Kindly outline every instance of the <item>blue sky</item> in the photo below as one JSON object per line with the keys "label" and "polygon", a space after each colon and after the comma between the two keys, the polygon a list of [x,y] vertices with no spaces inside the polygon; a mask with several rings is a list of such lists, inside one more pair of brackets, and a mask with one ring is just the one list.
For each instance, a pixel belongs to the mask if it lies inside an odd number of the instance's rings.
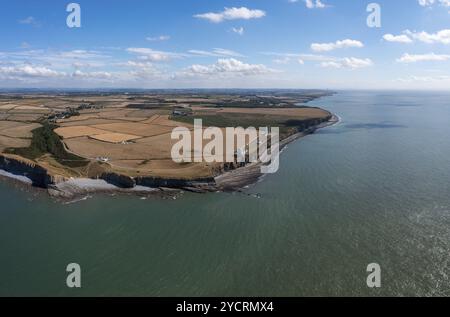
{"label": "blue sky", "polygon": [[367,5],[373,1],[355,0],[256,0],[251,1],[163,0],[80,0],[75,2],[81,6],[81,28],[68,28],[66,7],[71,1],[53,0],[28,1],[2,1],[0,13],[0,87],[98,88],[102,87],[141,88],[320,88],[343,89],[450,89],[450,0],[391,0],[375,1],[381,6],[381,28],[367,27]]}

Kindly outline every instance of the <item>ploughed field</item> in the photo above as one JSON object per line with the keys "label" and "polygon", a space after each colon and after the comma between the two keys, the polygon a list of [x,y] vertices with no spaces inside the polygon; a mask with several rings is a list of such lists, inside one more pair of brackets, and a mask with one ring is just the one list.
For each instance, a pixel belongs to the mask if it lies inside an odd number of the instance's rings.
{"label": "ploughed field", "polygon": [[282,139],[330,119],[330,113],[321,109],[302,106],[303,103],[327,94],[328,92],[313,91],[289,92],[284,93],[278,92],[266,92],[246,94],[181,93],[123,94],[35,94],[6,94],[0,95],[0,153],[18,156],[36,162],[53,172],[66,177],[96,177],[105,172],[116,172],[132,176],[154,176],[185,179],[215,176],[222,171],[223,167],[220,163],[188,163],[176,164],[171,157],[172,146],[179,140],[171,140],[171,133],[175,127],[184,127],[194,131],[194,119],[203,119],[203,129],[212,126],[221,128],[232,127],[279,127]]}

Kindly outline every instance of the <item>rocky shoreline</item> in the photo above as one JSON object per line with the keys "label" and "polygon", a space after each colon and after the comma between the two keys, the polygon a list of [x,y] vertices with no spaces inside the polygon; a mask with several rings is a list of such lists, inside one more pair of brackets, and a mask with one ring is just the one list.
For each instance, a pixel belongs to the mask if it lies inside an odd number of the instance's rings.
{"label": "rocky shoreline", "polygon": [[[256,183],[264,174],[261,173],[261,163],[253,163],[255,164],[250,164],[232,171],[226,172],[216,177],[215,178],[216,186],[222,191],[241,191],[245,187]],[[305,136],[313,134],[318,130],[324,128],[337,124],[340,120],[338,116],[333,114],[330,120],[310,128],[305,131],[297,133],[285,139],[280,142],[280,151],[289,144]]]}
{"label": "rocky shoreline", "polygon": [[[74,199],[96,193],[119,193],[143,195],[176,195],[183,191],[202,193],[222,191],[240,191],[245,187],[256,183],[261,177],[261,163],[253,163],[221,174],[215,177],[194,179],[195,180],[171,179],[152,177],[134,177],[113,173],[104,173],[99,179],[73,178],[68,179],[57,175],[50,175],[45,168],[32,161],[14,155],[0,154],[0,176],[11,178],[30,184],[35,187],[46,189],[51,196],[60,199]],[[291,136],[280,142],[280,150],[290,143],[298,139],[311,134],[320,129],[336,124],[340,119],[333,114],[330,120]]]}

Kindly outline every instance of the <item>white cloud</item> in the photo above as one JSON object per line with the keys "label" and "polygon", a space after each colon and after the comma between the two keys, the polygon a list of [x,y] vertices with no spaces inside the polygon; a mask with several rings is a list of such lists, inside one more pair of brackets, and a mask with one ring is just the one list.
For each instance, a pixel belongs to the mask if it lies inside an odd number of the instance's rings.
{"label": "white cloud", "polygon": [[151,37],[147,37],[146,40],[151,41],[166,41],[170,39],[170,36],[166,35],[159,35],[161,36]]}
{"label": "white cloud", "polygon": [[[313,9],[317,8],[320,9],[328,7],[329,6],[325,4],[321,1],[323,0],[302,0],[305,2],[305,6],[309,9]],[[299,2],[299,0],[288,0],[289,3],[295,3]]]}
{"label": "white cloud", "polygon": [[397,81],[402,82],[410,83],[415,82],[422,82],[426,83],[437,82],[442,83],[442,81],[446,81],[450,80],[450,76],[444,76],[446,75],[440,76],[417,76],[413,75],[408,77],[398,78]]}
{"label": "white cloud", "polygon": [[[306,7],[309,9],[313,9],[317,8],[320,9],[325,8],[328,6],[320,1],[322,0],[304,0],[305,2]],[[289,1],[292,2],[298,2],[296,1]]]}
{"label": "white cloud", "polygon": [[[141,78],[151,79],[162,73],[157,68],[152,65],[149,58],[146,54],[152,53],[157,54],[155,51],[130,50],[139,56],[137,61],[124,62],[121,58],[113,58],[102,52],[86,50],[56,51],[50,50],[26,50],[15,52],[0,52],[0,77],[3,86],[10,82],[12,86],[22,85],[36,85],[56,87],[58,86],[73,87],[82,87],[86,82],[86,86],[93,82],[101,86],[104,83],[114,83],[139,82]],[[122,71],[116,71],[115,67],[126,68]],[[159,61],[162,58],[153,58]],[[172,53],[167,54],[172,58]]]}
{"label": "white cloud", "polygon": [[429,33],[424,31],[418,32],[407,30],[403,31],[403,34],[397,35],[387,34],[383,36],[383,39],[390,42],[407,43],[412,43],[413,41],[417,41],[429,44],[442,44],[446,45],[450,44],[450,29],[444,29],[433,33]]}
{"label": "white cloud", "polygon": [[289,64],[292,60],[292,59],[288,57],[283,57],[285,58],[278,58],[273,60],[274,63],[276,64],[285,65]]}
{"label": "white cloud", "polygon": [[194,15],[194,17],[207,20],[214,23],[218,23],[222,22],[226,20],[233,20],[242,19],[246,20],[260,18],[264,17],[266,15],[265,11],[259,10],[255,10],[249,9],[245,7],[236,8],[235,6],[231,8],[225,8],[224,11],[216,13],[212,12]]}
{"label": "white cloud", "polygon": [[245,31],[243,27],[238,27],[240,28],[233,27],[232,30],[232,32],[236,33],[242,36],[243,35]]}
{"label": "white cloud", "polygon": [[197,50],[189,50],[188,53],[195,56],[216,57],[243,57],[243,55],[237,52],[231,50],[219,48],[216,48],[211,51]]}
{"label": "white cloud", "polygon": [[40,22],[35,19],[34,17],[30,16],[29,17],[19,20],[18,23],[27,25],[31,25],[35,27],[37,27],[41,26]]}
{"label": "white cloud", "polygon": [[435,3],[439,3],[441,6],[446,7],[450,7],[450,0],[418,0],[418,2],[420,6],[429,7],[433,6]]}
{"label": "white cloud", "polygon": [[353,47],[360,48],[364,47],[363,43],[356,40],[346,39],[344,40],[339,40],[333,43],[315,43],[311,44],[311,49],[314,51],[318,52],[322,52],[331,51],[336,49],[349,48]]}
{"label": "white cloud", "polygon": [[72,50],[70,51],[64,51],[59,53],[59,56],[62,58],[85,59],[98,58],[102,58],[106,56],[96,51],[80,50]]}
{"label": "white cloud", "polygon": [[418,0],[420,6],[430,6],[434,4],[435,0]]}
{"label": "white cloud", "polygon": [[76,70],[73,74],[72,72],[72,77],[77,78],[89,79],[100,80],[109,80],[113,78],[113,75],[109,72],[99,71],[101,72],[83,72],[79,70]]}
{"label": "white cloud", "polygon": [[411,43],[413,42],[411,38],[410,38],[406,35],[401,35],[385,34],[383,37],[383,39],[389,42],[404,43]]}
{"label": "white cloud", "polygon": [[73,61],[75,62],[71,63],[72,67],[76,69],[89,68],[96,68],[101,67],[106,65],[102,63],[98,63],[89,61],[86,62],[82,61]]}
{"label": "white cloud", "polygon": [[247,76],[265,74],[273,72],[273,71],[264,65],[260,64],[248,64],[233,58],[227,59],[219,59],[216,63],[208,65],[202,65],[196,64],[191,66],[183,73],[187,75],[209,75],[207,76],[216,75],[222,76],[225,75],[230,75]]}
{"label": "white cloud", "polygon": [[56,77],[61,76],[66,74],[52,70],[46,67],[41,66],[23,65],[15,66],[0,67],[0,75],[10,78],[27,77]]}
{"label": "white cloud", "polygon": [[418,62],[435,61],[445,61],[450,60],[450,55],[441,55],[433,53],[423,54],[415,54],[417,55],[405,53],[401,58],[397,59],[397,62],[404,63],[414,63]]}
{"label": "white cloud", "polygon": [[122,74],[120,79],[124,78],[132,80],[147,79],[156,78],[163,79],[164,75],[168,76],[165,71],[160,69],[151,62],[147,61],[128,61],[120,65],[124,67],[129,70],[123,75]]}
{"label": "white cloud", "polygon": [[68,72],[59,71],[42,66],[36,65],[25,65],[18,65],[12,66],[0,67],[0,78],[5,79],[11,80],[15,80],[27,82],[30,80],[43,79],[53,79],[58,80],[71,78],[75,79],[98,80],[110,80],[114,78],[113,74],[104,71],[92,72],[84,72],[80,70],[76,70],[71,74],[66,73]]}
{"label": "white cloud", "polygon": [[307,61],[318,62],[320,67],[335,68],[342,68],[355,69],[367,67],[371,66],[374,64],[372,60],[368,58],[363,59],[359,58],[351,57],[346,57],[342,58],[338,57],[322,55],[312,54],[306,54],[284,53],[264,52],[261,54],[278,57],[272,62],[279,64],[287,64],[292,61],[296,61],[302,65]]}
{"label": "white cloud", "polygon": [[434,33],[429,33],[424,31],[420,32],[414,32],[407,30],[403,32],[415,40],[416,40],[429,44],[437,44],[435,43],[443,44],[447,45],[450,44],[450,29],[444,29]]}
{"label": "white cloud", "polygon": [[4,52],[0,52],[0,62],[7,63],[17,66],[18,65],[33,65],[33,67],[42,67],[60,72],[71,72],[72,68],[76,69],[87,68],[97,68],[104,67],[111,64],[112,58],[105,54],[97,51],[83,50],[58,51],[50,50],[29,50],[25,50]]}
{"label": "white cloud", "polygon": [[275,64],[286,65],[291,63],[292,62],[296,62],[301,65],[304,65],[305,63],[305,62],[302,58],[296,57],[291,57],[285,56],[287,57],[278,58],[273,60],[273,61]]}
{"label": "white cloud", "polygon": [[371,59],[365,58],[367,59],[362,59],[351,57],[347,57],[345,58],[329,61],[325,61],[320,64],[322,67],[337,68],[344,68],[355,69],[368,67],[373,65],[373,63]]}
{"label": "white cloud", "polygon": [[191,57],[243,57],[243,55],[239,53],[232,50],[220,48],[215,48],[211,51],[201,50],[190,50],[186,53],[180,53],[160,51],[154,50],[150,48],[128,48],[127,51],[134,54],[138,55],[138,58],[143,61],[158,62],[168,62],[174,59],[186,58]]}
{"label": "white cloud", "polygon": [[173,59],[185,57],[185,56],[186,55],[177,53],[160,51],[154,50],[150,48],[129,48],[126,50],[130,53],[136,54],[138,55],[140,59],[155,62],[165,62],[169,61]]}

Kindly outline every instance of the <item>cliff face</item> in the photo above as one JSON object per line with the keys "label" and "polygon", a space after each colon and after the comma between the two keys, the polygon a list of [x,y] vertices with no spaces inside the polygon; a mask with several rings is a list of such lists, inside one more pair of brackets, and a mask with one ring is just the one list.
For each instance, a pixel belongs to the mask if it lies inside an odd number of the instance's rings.
{"label": "cliff face", "polygon": [[0,155],[0,168],[10,173],[17,175],[24,176],[28,178],[32,181],[33,186],[44,188],[46,188],[51,184],[60,181],[57,177],[54,177],[48,173],[46,169],[34,163],[28,161],[17,159],[16,158],[3,155]]}
{"label": "cliff face", "polygon": [[131,177],[125,175],[113,173],[105,173],[100,176],[100,179],[102,179],[108,183],[116,186],[122,188],[134,188],[136,185],[136,181]]}
{"label": "cliff face", "polygon": [[201,178],[189,180],[177,179],[167,179],[156,177],[139,177],[134,180],[136,180],[136,184],[144,187],[161,188],[181,189],[197,193],[201,193],[214,192],[218,190],[214,177],[205,178]]}
{"label": "cliff face", "polygon": [[[215,187],[215,182],[214,178],[201,178],[192,180],[172,179],[167,179],[156,177],[140,177],[134,178],[129,176],[116,173],[103,173],[100,178],[104,180],[108,183],[124,189],[134,188],[136,186],[141,186],[155,188],[168,188],[185,189],[195,191],[212,191]],[[41,188],[48,188],[56,184],[66,181],[64,177],[56,175],[52,175],[43,167],[38,164],[28,160],[8,155],[0,154],[0,169],[16,175],[28,177],[32,181],[32,185]]]}
{"label": "cliff face", "polygon": [[195,190],[204,191],[213,190],[215,187],[215,182],[214,178],[200,178],[191,180],[175,179],[169,179],[157,177],[145,176],[138,177],[134,178],[129,176],[124,175],[115,173],[103,173],[100,178],[104,180],[108,183],[116,186],[120,188],[124,188],[126,189],[133,188],[136,186],[140,186],[152,188],[166,188]]}
{"label": "cliff face", "polygon": [[214,178],[201,178],[192,180],[174,179],[167,179],[155,177],[137,177],[135,180],[137,185],[148,187],[160,188],[158,187],[176,188],[202,187],[214,186],[215,184]]}

